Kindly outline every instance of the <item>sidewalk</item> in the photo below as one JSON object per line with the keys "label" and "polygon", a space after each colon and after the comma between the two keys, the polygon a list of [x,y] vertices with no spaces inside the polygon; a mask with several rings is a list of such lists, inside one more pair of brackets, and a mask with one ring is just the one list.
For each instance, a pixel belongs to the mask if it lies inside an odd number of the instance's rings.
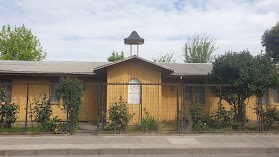
{"label": "sidewalk", "polygon": [[201,135],[161,136],[118,135],[102,135],[98,136],[92,135],[76,135],[70,136],[66,135],[34,136],[0,136],[0,155],[24,155],[28,156],[33,155],[66,155],[71,154],[75,155],[82,154],[154,154],[191,154],[195,153],[212,154],[244,153],[279,153],[279,136],[273,135]]}

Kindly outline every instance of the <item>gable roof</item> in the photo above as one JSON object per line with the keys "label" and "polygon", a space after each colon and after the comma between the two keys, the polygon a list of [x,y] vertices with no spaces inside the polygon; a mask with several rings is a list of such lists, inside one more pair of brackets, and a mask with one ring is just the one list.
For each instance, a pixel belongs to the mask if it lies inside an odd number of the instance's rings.
{"label": "gable roof", "polygon": [[211,63],[158,63],[160,64],[169,67],[176,70],[175,71],[175,72],[170,75],[189,76],[205,76],[209,74],[212,70],[212,66],[213,67]]}
{"label": "gable roof", "polygon": [[101,65],[107,64],[109,62],[84,62],[64,61],[20,61],[0,60],[0,73],[19,73],[23,74],[25,73],[52,74],[64,74],[85,75],[93,75],[93,69]]}
{"label": "gable roof", "polygon": [[102,69],[105,69],[109,67],[117,64],[122,63],[127,61],[136,59],[147,63],[160,68],[161,69],[170,73],[176,72],[175,71],[175,70],[171,68],[164,65],[155,63],[148,60],[142,58],[135,55],[131,56],[127,58],[113,62],[107,64],[94,68],[94,72],[96,72]]}
{"label": "gable roof", "polygon": [[133,59],[137,59],[148,63],[160,68],[165,71],[169,72],[170,75],[179,76],[205,76],[212,71],[212,63],[155,63],[142,58],[137,56],[132,56],[115,62],[87,62],[65,61],[26,61],[4,60],[0,60],[0,73],[29,74],[49,74],[82,75],[92,75],[99,70],[104,69],[110,66]]}

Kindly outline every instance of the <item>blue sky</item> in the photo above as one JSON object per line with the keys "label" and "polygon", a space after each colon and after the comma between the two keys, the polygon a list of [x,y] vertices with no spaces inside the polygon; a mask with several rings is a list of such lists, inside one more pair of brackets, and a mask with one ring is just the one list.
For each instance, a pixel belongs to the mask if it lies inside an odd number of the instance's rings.
{"label": "blue sky", "polygon": [[[218,48],[213,54],[224,54],[227,50],[240,51],[248,48],[253,55],[257,55],[264,49],[261,45],[261,36],[266,29],[269,29],[279,21],[279,0],[167,0],[129,0],[35,0],[0,0],[0,21],[1,27],[7,24],[20,26],[23,24],[29,29],[40,39],[41,44],[48,53],[46,60],[51,61],[106,61],[106,58],[114,51],[124,51],[125,56],[129,56],[129,46],[124,45],[124,38],[128,37],[133,30],[136,30],[141,37],[145,39],[145,44],[140,47],[140,56],[150,60],[154,57],[167,53],[173,53],[178,62],[182,62],[182,49],[189,36],[196,34],[210,34],[216,39]],[[136,50],[135,46],[132,50]]]}

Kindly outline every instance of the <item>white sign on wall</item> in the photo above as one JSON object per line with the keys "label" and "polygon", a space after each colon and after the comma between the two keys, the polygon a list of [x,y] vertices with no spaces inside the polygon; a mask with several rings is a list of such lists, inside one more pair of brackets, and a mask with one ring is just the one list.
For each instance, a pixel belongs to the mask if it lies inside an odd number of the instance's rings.
{"label": "white sign on wall", "polygon": [[140,104],[140,91],[141,93],[140,85],[136,85],[139,83],[140,83],[138,79],[131,79],[129,82],[129,84],[132,84],[130,85],[128,85],[128,104]]}

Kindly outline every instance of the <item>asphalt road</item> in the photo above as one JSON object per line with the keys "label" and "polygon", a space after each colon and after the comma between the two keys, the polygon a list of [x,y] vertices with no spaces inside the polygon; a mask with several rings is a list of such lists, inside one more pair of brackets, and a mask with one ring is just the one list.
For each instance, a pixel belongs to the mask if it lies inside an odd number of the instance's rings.
{"label": "asphalt road", "polygon": [[[192,155],[186,154],[168,154],[150,155],[146,154],[146,155],[125,154],[114,154],[104,155],[106,154],[98,155],[58,155],[44,156],[46,155],[32,156],[33,157],[279,157],[279,154],[267,154],[269,153],[261,154],[250,154],[244,153],[246,154],[190,154]],[[27,157],[25,156],[12,156],[15,157]]]}

